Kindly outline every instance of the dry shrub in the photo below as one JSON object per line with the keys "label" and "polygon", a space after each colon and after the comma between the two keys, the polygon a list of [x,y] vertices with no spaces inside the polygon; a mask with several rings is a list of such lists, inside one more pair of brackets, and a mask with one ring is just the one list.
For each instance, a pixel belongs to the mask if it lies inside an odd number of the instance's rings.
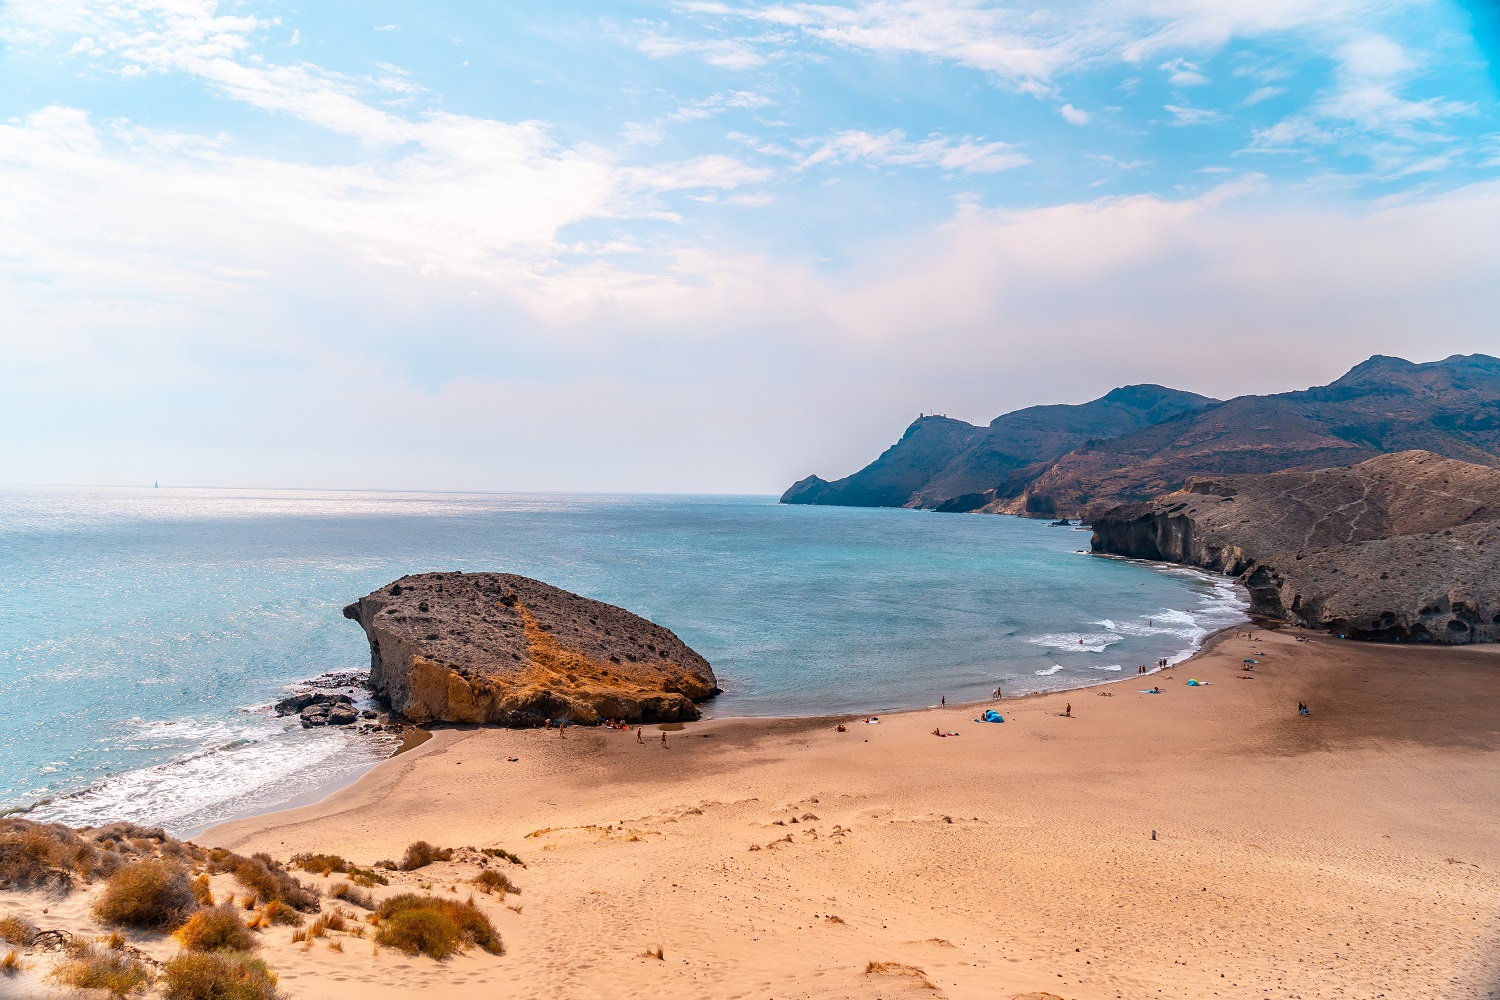
{"label": "dry shrub", "polygon": [[502,896],[508,893],[520,894],[520,889],[504,874],[498,871],[487,869],[481,872],[471,881],[487,894],[498,890]]}
{"label": "dry shrub", "polygon": [[94,914],[104,922],[148,929],[172,930],[184,923],[200,906],[187,871],[180,864],[170,861],[153,859],[133,862],[110,876],[93,908]]}
{"label": "dry shrub", "polygon": [[33,923],[23,917],[13,916],[0,919],[0,940],[13,945],[29,946],[39,930]]}
{"label": "dry shrub", "polygon": [[193,888],[196,896],[201,904],[205,906],[214,906],[214,900],[211,889],[210,877],[206,874],[201,874],[193,880]]}
{"label": "dry shrub", "polygon": [[507,850],[500,848],[482,848],[481,853],[492,858],[502,858],[518,866],[525,867],[524,862],[515,854]]}
{"label": "dry shrub", "polygon": [[384,886],[389,885],[389,878],[376,872],[351,866],[348,873],[349,879],[357,884],[372,889],[376,884]]}
{"label": "dry shrub", "polygon": [[266,925],[279,924],[294,926],[301,926],[304,922],[303,916],[298,912],[276,900],[272,900],[266,904],[262,914],[263,921]]}
{"label": "dry shrub", "polygon": [[294,909],[306,912],[317,912],[319,895],[316,891],[298,882],[267,854],[258,853],[249,858],[239,858],[233,869],[236,880],[246,888],[251,890],[264,902],[278,901]]}
{"label": "dry shrub", "polygon": [[301,943],[308,940],[308,931],[304,929],[294,930],[291,939],[291,943]]}
{"label": "dry shrub", "polygon": [[659,945],[653,948],[649,948],[639,957],[648,958],[652,958],[660,961],[664,961],[664,949]]}
{"label": "dry shrub", "polygon": [[452,848],[438,848],[425,841],[419,840],[409,845],[405,852],[400,867],[402,871],[414,871],[436,862],[450,860],[454,853]]}
{"label": "dry shrub", "polygon": [[329,950],[342,953],[344,951],[342,942],[336,941],[329,941],[328,946]]}
{"label": "dry shrub", "polygon": [[367,910],[373,910],[377,905],[373,897],[370,893],[347,882],[339,882],[332,887],[329,894],[332,898],[349,903]]}
{"label": "dry shrub", "polygon": [[420,953],[439,960],[472,946],[478,946],[494,955],[504,954],[501,939],[486,915],[472,903],[404,893],[385,900],[378,911],[380,919],[377,941],[413,955]]}
{"label": "dry shrub", "polygon": [[923,989],[936,990],[936,986],[927,979],[924,971],[916,967],[897,962],[869,961],[865,970],[865,975],[872,975],[877,974],[902,976],[914,980],[913,985]]}
{"label": "dry shrub", "polygon": [[184,952],[165,963],[163,971],[165,981],[164,1000],[281,1000],[281,995],[276,988],[277,978],[267,965],[258,959],[239,953],[218,953]]}
{"label": "dry shrub", "polygon": [[26,968],[17,949],[11,948],[0,961],[0,974],[8,976],[14,975]]}
{"label": "dry shrub", "polygon": [[125,954],[115,951],[103,951],[87,943],[78,942],[68,946],[65,958],[56,964],[47,977],[62,985],[76,989],[106,990],[119,997],[146,990],[152,978],[150,971],[144,964]]}
{"label": "dry shrub", "polygon": [[329,854],[302,853],[292,857],[291,862],[309,873],[327,876],[331,873],[344,873],[348,871],[350,866],[341,856]]}
{"label": "dry shrub", "polygon": [[259,943],[249,931],[236,910],[230,906],[219,906],[198,911],[175,935],[183,946],[192,951],[230,951],[245,952],[253,950]]}
{"label": "dry shrub", "polygon": [[352,915],[348,911],[336,910],[325,915],[322,919],[329,930],[340,932],[346,932],[348,929],[348,917]]}
{"label": "dry shrub", "polygon": [[20,888],[47,885],[69,887],[75,874],[88,879],[99,865],[100,850],[68,828],[57,824],[42,824],[20,819],[0,820],[0,888]]}
{"label": "dry shrub", "polygon": [[123,950],[125,946],[126,941],[123,935],[117,931],[99,937],[99,941],[111,950]]}

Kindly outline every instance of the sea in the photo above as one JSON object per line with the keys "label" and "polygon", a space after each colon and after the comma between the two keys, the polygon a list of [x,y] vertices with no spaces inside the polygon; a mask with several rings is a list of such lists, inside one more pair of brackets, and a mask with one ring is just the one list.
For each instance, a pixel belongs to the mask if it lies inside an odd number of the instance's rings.
{"label": "sea", "polygon": [[1133,673],[1139,665],[1189,657],[1208,633],[1244,621],[1247,601],[1229,580],[1186,569],[1090,555],[1088,531],[1011,517],[906,510],[787,506],[762,496],[528,495],[0,486],[0,812],[79,825],[126,819],[187,835],[224,820],[314,798],[348,781],[393,751],[392,739],[302,726],[270,709],[290,685],[368,666],[368,646],[359,625],[342,617],[343,606],[403,574],[442,570],[515,572],[627,609],[670,628],[711,662],[725,692],[706,707],[712,717],[878,713],[951,702],[1088,686]]}

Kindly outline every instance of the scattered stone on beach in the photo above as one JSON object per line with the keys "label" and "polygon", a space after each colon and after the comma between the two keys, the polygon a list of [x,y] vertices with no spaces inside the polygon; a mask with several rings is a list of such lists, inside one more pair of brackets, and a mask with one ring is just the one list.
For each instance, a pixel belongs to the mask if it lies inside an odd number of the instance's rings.
{"label": "scattered stone on beach", "polygon": [[533,579],[510,574],[450,572],[406,576],[344,608],[345,616],[362,624],[371,646],[370,685],[394,712],[415,723],[438,721],[532,726],[548,720],[590,724],[610,718],[641,722],[693,720],[702,714],[695,703],[719,693],[716,678],[708,662],[666,628],[617,607],[576,595]]}

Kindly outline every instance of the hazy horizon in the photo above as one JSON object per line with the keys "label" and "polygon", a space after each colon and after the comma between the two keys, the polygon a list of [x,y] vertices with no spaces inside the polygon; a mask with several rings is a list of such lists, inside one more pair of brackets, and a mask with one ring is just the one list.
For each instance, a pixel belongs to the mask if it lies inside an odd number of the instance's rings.
{"label": "hazy horizon", "polygon": [[3,478],[21,483],[522,493],[772,495],[812,472],[834,480],[870,462],[922,411],[981,423],[1029,404],[1086,402],[1121,384],[1152,382],[1223,398],[1325,384],[1376,352],[1421,361],[1500,348],[1500,115],[1495,14],[1485,3],[1286,0],[1273,5],[1146,0],[1006,6],[981,0],[848,0],[842,4],[574,1],[477,10],[460,3],[290,6],[279,0],[15,0],[0,6],[0,238],[0,410],[8,429]]}

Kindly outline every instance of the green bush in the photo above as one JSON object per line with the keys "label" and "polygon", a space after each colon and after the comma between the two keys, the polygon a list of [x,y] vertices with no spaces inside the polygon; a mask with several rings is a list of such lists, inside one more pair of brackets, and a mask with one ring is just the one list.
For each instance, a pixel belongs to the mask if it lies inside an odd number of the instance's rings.
{"label": "green bush", "polygon": [[230,952],[220,953],[184,952],[169,960],[162,969],[165,985],[163,1000],[281,1000],[282,996],[276,988],[277,977],[263,961],[243,954]]}
{"label": "green bush", "polygon": [[441,961],[456,952],[476,945],[493,954],[504,954],[501,938],[485,914],[472,903],[404,893],[385,900],[379,908],[380,925],[376,941],[411,954],[424,954]]}
{"label": "green bush", "polygon": [[327,875],[331,873],[346,873],[349,869],[349,864],[341,857],[337,855],[314,853],[303,853],[292,856],[292,863],[306,871],[314,874]]}
{"label": "green bush", "polygon": [[182,925],[200,906],[188,871],[178,863],[162,860],[144,860],[131,863],[110,876],[93,908],[95,915],[107,923],[157,930],[173,930]]}

